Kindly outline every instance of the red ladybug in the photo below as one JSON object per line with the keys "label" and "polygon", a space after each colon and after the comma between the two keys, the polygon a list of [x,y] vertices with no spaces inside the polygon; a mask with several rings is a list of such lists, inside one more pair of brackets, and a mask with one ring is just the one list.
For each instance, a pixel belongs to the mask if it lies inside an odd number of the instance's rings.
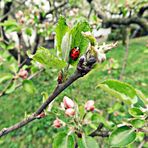
{"label": "red ladybug", "polygon": [[75,61],[77,60],[80,54],[80,50],[79,47],[75,47],[71,50],[70,54],[70,58]]}

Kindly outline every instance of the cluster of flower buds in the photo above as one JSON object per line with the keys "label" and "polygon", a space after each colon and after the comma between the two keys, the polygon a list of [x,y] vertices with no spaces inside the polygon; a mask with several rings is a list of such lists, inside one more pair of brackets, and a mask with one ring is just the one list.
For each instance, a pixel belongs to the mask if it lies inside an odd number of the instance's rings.
{"label": "cluster of flower buds", "polygon": [[20,69],[19,73],[18,74],[19,77],[23,79],[27,79],[28,75],[28,74],[27,70],[23,69]]}
{"label": "cluster of flower buds", "polygon": [[[63,101],[61,104],[62,109],[65,110],[65,114],[69,117],[73,117],[75,115],[75,111],[74,107],[75,105],[73,101],[69,98],[66,96],[64,96]],[[65,123],[62,121],[58,118],[57,117],[55,121],[54,119],[53,125],[55,128],[59,128]]]}
{"label": "cluster of flower buds", "polygon": [[[65,114],[69,117],[73,117],[75,115],[75,111],[74,106],[75,108],[75,103],[69,98],[66,96],[64,96],[63,101],[61,104],[62,109],[65,110]],[[89,100],[85,103],[85,107],[84,105],[86,111],[89,112],[89,111],[93,112],[95,108],[94,103],[94,101],[93,100]],[[55,128],[59,128],[65,124],[63,121],[58,118],[56,118],[53,123],[53,125]]]}
{"label": "cluster of flower buds", "polygon": [[88,111],[94,111],[95,107],[94,105],[94,101],[92,100],[88,100],[85,104],[85,110]]}

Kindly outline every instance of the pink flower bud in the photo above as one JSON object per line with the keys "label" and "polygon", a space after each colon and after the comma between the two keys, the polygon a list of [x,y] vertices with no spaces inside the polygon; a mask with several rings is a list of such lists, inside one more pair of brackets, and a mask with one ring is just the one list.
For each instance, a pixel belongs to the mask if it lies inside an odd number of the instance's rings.
{"label": "pink flower bud", "polygon": [[27,70],[21,69],[18,74],[18,76],[22,78],[22,79],[26,79],[28,77],[28,73]]}
{"label": "pink flower bud", "polygon": [[23,12],[22,11],[18,11],[15,15],[17,19],[18,19],[23,16]]}
{"label": "pink flower bud", "polygon": [[73,108],[74,107],[74,103],[71,99],[66,96],[64,96],[63,100],[64,106],[66,109],[69,108]]}
{"label": "pink flower bud", "polygon": [[68,108],[69,109],[66,109],[65,113],[67,116],[71,116],[70,117],[75,115],[75,110],[72,108]]}
{"label": "pink flower bud", "polygon": [[116,117],[119,115],[119,112],[116,111],[112,114]]}
{"label": "pink flower bud", "polygon": [[57,118],[58,119],[54,120],[53,125],[55,128],[60,128],[62,125],[61,121]]}
{"label": "pink flower bud", "polygon": [[85,110],[90,111],[94,111],[95,107],[94,106],[94,101],[92,100],[90,100],[86,102],[85,106]]}
{"label": "pink flower bud", "polygon": [[19,18],[19,22],[22,24],[24,24],[25,20],[25,18],[23,16],[20,20]]}
{"label": "pink flower bud", "polygon": [[23,12],[19,10],[18,12],[19,16],[23,16]]}

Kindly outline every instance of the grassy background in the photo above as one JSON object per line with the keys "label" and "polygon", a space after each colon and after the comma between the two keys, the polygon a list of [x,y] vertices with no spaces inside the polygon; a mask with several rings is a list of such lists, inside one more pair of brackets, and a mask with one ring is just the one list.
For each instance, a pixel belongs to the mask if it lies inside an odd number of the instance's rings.
{"label": "grassy background", "polygon": [[[33,79],[33,81],[37,88],[38,92],[34,95],[30,95],[21,88],[17,89],[14,93],[0,98],[0,129],[14,124],[24,118],[25,112],[29,114],[36,110],[42,102],[41,92],[45,91],[50,94],[54,88],[56,84],[56,79],[57,71],[50,70],[43,73],[37,77]],[[86,100],[91,99],[95,99],[97,108],[101,109],[105,109],[111,105],[111,97],[106,94],[102,91],[95,88],[98,83],[106,79],[111,78],[118,79],[122,64],[125,49],[120,43],[117,48],[111,51],[107,56],[108,58],[112,57],[117,60],[119,64],[119,69],[113,70],[111,74],[108,74],[104,67],[107,63],[107,62],[103,64],[103,66],[98,66],[91,72],[86,76],[82,78],[76,82],[61,94],[57,99],[58,100],[55,104],[61,101],[64,95],[66,95],[72,98],[79,103],[83,105]],[[49,116],[44,119],[35,121],[20,129],[9,134],[5,136],[0,139],[0,147],[13,148],[23,147],[32,148],[36,147],[40,148],[45,147],[49,147],[50,144],[56,130],[52,128],[50,128],[53,120],[53,118]],[[141,90],[147,97],[148,95],[148,62],[147,63],[148,57],[148,50],[146,44],[147,38],[146,37],[142,38],[138,38],[130,41],[129,50],[129,54],[128,58],[127,65],[123,79],[123,81],[128,82],[136,88]]]}

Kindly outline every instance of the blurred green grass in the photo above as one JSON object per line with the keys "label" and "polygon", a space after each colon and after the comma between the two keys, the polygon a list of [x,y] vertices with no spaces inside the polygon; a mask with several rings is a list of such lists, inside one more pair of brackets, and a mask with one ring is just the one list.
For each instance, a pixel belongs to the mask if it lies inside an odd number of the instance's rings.
{"label": "blurred green grass", "polygon": [[[48,70],[37,77],[33,79],[33,81],[37,88],[38,92],[34,95],[30,95],[21,88],[17,89],[14,93],[0,98],[0,129],[10,126],[23,119],[26,111],[28,115],[29,114],[35,111],[39,106],[42,102],[41,92],[45,91],[51,94],[56,84],[56,77],[57,73],[56,71]],[[104,65],[108,62],[98,66],[91,72],[86,76],[82,78],[76,82],[67,89],[59,96],[57,97],[55,105],[60,104],[56,103],[61,101],[64,95],[66,95],[74,99],[80,104],[83,105],[86,100],[90,99],[94,99],[96,102],[96,106],[100,109],[104,110],[112,103],[111,97],[106,94],[102,91],[96,88],[97,84],[102,81],[106,79],[111,78],[118,79],[121,69],[125,48],[120,44],[107,55],[108,58],[112,57],[119,62],[119,67],[117,70],[113,70],[111,74],[107,74],[107,70],[103,70]],[[56,130],[50,127],[54,118],[49,116],[44,119],[35,121],[20,129],[9,134],[5,136],[0,139],[0,147],[9,148],[32,148],[36,147],[41,148],[46,147],[50,147],[52,137],[56,131]],[[148,49],[146,46],[147,37],[140,38],[134,39],[130,41],[129,50],[129,54],[128,58],[127,65],[123,79],[123,81],[128,82],[136,88],[141,90],[147,97],[148,95],[148,61]]]}

